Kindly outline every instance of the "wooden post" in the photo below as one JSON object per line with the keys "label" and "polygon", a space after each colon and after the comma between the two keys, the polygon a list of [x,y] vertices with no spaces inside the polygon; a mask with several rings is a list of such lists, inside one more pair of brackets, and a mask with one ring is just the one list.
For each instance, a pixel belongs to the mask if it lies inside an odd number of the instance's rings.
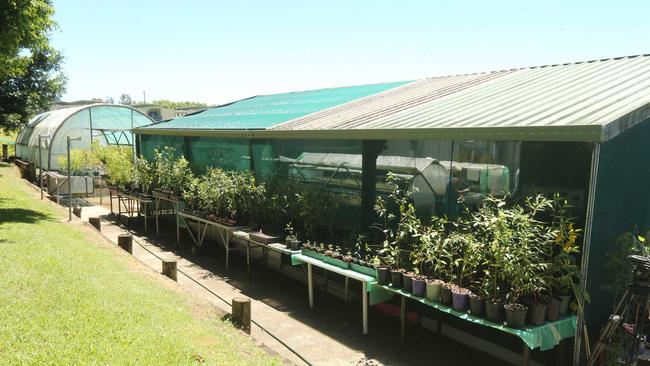
{"label": "wooden post", "polygon": [[[82,207],[76,206],[72,209],[74,215],[80,218],[81,218]],[[89,221],[92,225],[92,223],[89,218]]]}
{"label": "wooden post", "polygon": [[99,231],[101,231],[101,219],[98,215],[98,217],[90,217],[89,219],[89,223]]}
{"label": "wooden post", "polygon": [[4,144],[2,146],[2,159],[4,160],[8,160],[8,145]]}
{"label": "wooden post", "polygon": [[132,248],[132,235],[128,234],[120,234],[118,237],[118,246],[124,250],[131,254],[133,253]]}
{"label": "wooden post", "polygon": [[238,297],[232,299],[232,323],[244,330],[247,334],[251,334],[251,302],[249,298],[243,297]]}
{"label": "wooden post", "polygon": [[162,273],[171,279],[175,281],[177,281],[177,261],[172,259],[163,259],[162,262]]}

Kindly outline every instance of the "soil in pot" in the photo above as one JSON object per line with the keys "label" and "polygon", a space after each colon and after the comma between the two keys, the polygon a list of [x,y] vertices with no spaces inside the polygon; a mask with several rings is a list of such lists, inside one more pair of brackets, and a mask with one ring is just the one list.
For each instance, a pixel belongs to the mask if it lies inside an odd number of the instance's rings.
{"label": "soil in pot", "polygon": [[392,269],[390,270],[391,282],[391,286],[399,288],[402,284],[402,276],[403,270],[401,269]]}
{"label": "soil in pot", "polygon": [[485,310],[485,300],[478,295],[470,292],[469,297],[469,305],[470,313],[475,316],[481,316],[484,314]]}
{"label": "soil in pot", "polygon": [[485,306],[486,306],[485,311],[486,309],[486,316],[488,320],[497,323],[502,323],[504,320],[504,307],[502,302],[491,300],[487,300]]}
{"label": "soil in pot", "polygon": [[412,290],[413,294],[420,297],[424,297],[426,289],[426,283],[424,277],[418,276],[417,275],[412,278]]}
{"label": "soil in pot", "polygon": [[426,283],[426,292],[425,296],[427,300],[436,302],[440,301],[440,292],[441,286],[443,282],[439,280],[435,279],[433,280],[427,280]]}
{"label": "soil in pot", "polygon": [[455,286],[452,290],[452,304],[454,309],[460,311],[464,312],[468,310],[469,304],[469,292],[471,291],[461,287]]}
{"label": "soil in pot", "polygon": [[571,296],[569,295],[562,295],[561,294],[560,299],[559,316],[564,316],[568,314],[569,310],[569,305],[571,300]]}
{"label": "soil in pot", "polygon": [[443,305],[450,306],[452,305],[452,291],[450,285],[446,284],[442,284],[440,290],[440,301]]}
{"label": "soil in pot", "polygon": [[411,272],[405,272],[403,273],[402,286],[403,290],[407,292],[412,292],[412,279],[415,273]]}
{"label": "soil in pot", "polygon": [[546,315],[546,304],[538,303],[534,303],[529,306],[528,309],[526,323],[534,325],[540,325],[544,323]]}
{"label": "soil in pot", "polygon": [[560,304],[560,300],[556,299],[551,299],[553,300],[550,300],[546,307],[546,320],[551,321],[555,321],[557,320],[559,316]]}
{"label": "soil in pot", "polygon": [[528,309],[527,307],[521,304],[517,303],[509,303],[504,306],[506,318],[506,323],[508,327],[516,329],[520,329],[524,327],[525,322]]}
{"label": "soil in pot", "polygon": [[383,285],[387,285],[390,281],[390,272],[388,268],[386,267],[377,267],[376,269],[377,277],[379,284]]}

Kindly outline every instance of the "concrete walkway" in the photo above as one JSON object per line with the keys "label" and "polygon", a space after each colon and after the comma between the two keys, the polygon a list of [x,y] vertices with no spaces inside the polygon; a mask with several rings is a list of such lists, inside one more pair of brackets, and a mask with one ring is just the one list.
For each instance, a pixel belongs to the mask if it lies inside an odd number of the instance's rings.
{"label": "concrete walkway", "polygon": [[[478,352],[446,338],[440,337],[418,327],[408,328],[406,348],[399,344],[399,320],[370,309],[369,316],[369,335],[363,336],[361,330],[360,302],[356,301],[347,303],[335,297],[319,291],[315,292],[315,309],[309,309],[306,285],[272,270],[254,265],[252,273],[246,273],[245,258],[232,253],[229,273],[224,270],[223,250],[213,249],[194,257],[187,247],[175,248],[175,223],[171,220],[162,221],[160,238],[145,237],[141,219],[130,220],[128,229],[134,237],[134,256],[157,272],[161,272],[161,260],[157,257],[173,257],[178,261],[178,285],[229,313],[232,308],[219,298],[228,300],[241,295],[251,298],[253,319],[313,365],[359,365],[406,364],[500,365],[504,363],[484,353]],[[91,205],[82,208],[82,220],[87,222],[89,217],[102,216],[102,234],[116,244],[118,235],[126,232],[125,228],[116,222],[117,217],[109,214],[108,201],[105,197],[102,206],[98,205],[99,201],[92,198]],[[253,324],[252,337],[261,344],[271,349],[286,359],[287,363],[302,365],[306,364],[286,347]],[[155,237],[155,225],[152,219],[149,226],[149,234]],[[190,240],[181,235],[181,242]]]}
{"label": "concrete walkway", "polygon": [[[178,285],[209,301],[217,307],[227,312],[231,311],[230,306],[213,294],[216,294],[227,302],[235,297],[245,295],[237,288],[228,283],[228,278],[219,276],[191,261],[152,243],[153,239],[126,230],[115,221],[116,217],[110,215],[110,210],[100,206],[89,206],[82,209],[82,220],[87,222],[89,217],[102,216],[101,230],[103,235],[116,244],[118,235],[128,232],[134,236],[133,255],[156,271],[161,271],[161,258],[172,258],[177,260],[178,276]],[[252,298],[251,302],[253,319],[290,347],[294,349],[312,364],[327,365],[357,364],[364,359],[364,354],[345,345],[290,316],[288,312],[279,311],[259,299]],[[251,336],[291,362],[299,365],[306,364],[287,348],[257,326],[253,325]]]}

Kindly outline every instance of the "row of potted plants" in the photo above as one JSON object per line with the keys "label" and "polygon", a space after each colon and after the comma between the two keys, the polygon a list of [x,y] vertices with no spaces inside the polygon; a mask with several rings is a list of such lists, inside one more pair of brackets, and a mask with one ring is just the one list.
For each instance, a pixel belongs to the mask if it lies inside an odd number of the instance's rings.
{"label": "row of potted plants", "polygon": [[[417,216],[409,198],[410,192],[401,190],[399,179],[393,176],[390,180],[394,190],[387,200],[379,199],[376,206],[377,214],[385,220],[379,227],[385,237],[374,259],[377,270],[378,281],[428,299],[452,306],[459,311],[467,311],[495,322],[506,322],[509,327],[520,328],[526,323],[539,326],[546,320],[554,320],[568,311],[569,299],[579,283],[579,271],[576,263],[580,230],[576,229],[568,202],[556,195],[552,200],[538,195],[519,202],[488,196],[476,211],[467,210],[454,222],[435,217],[425,224]],[[397,207],[397,211],[389,209],[390,205]]]}
{"label": "row of potted plants", "polygon": [[338,266],[377,276],[379,281],[429,299],[452,305],[500,323],[506,313],[508,326],[521,327],[525,318],[531,324],[541,324],[545,318],[552,320],[566,311],[569,298],[580,281],[576,260],[580,230],[576,229],[568,203],[556,196],[552,200],[539,195],[521,200],[487,197],[478,209],[464,211],[456,221],[434,217],[424,220],[417,215],[408,191],[398,177],[389,174],[388,180],[393,192],[386,198],[379,197],[374,209],[380,222],[364,234],[351,230],[338,230],[336,215],[350,198],[318,187],[287,181],[258,182],[250,172],[232,172],[211,168],[201,175],[193,175],[185,159],[176,155],[171,147],[155,151],[152,161],[138,159],[133,169],[133,185],[146,192],[156,188],[162,193],[173,192],[184,199],[188,212],[225,224],[244,224],[256,227],[273,238],[284,228],[287,246],[295,250],[301,247],[304,253]]}

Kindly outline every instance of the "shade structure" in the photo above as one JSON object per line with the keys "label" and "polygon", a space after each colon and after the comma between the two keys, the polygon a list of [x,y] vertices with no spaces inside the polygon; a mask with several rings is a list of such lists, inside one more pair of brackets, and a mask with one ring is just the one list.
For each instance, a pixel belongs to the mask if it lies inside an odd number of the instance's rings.
{"label": "shade structure", "polygon": [[[89,149],[94,141],[104,145],[110,145],[129,146],[133,144],[132,129],[154,123],[148,116],[136,109],[127,106],[106,104],[94,104],[67,108],[46,112],[36,116],[21,130],[16,141],[16,156],[21,159],[32,162],[40,168],[40,154],[42,154],[43,167],[49,170],[56,170],[61,168],[58,162],[58,157],[65,156],[67,145],[66,136],[81,137],[81,141],[75,141],[74,148]],[[39,135],[44,137],[39,139]]]}

